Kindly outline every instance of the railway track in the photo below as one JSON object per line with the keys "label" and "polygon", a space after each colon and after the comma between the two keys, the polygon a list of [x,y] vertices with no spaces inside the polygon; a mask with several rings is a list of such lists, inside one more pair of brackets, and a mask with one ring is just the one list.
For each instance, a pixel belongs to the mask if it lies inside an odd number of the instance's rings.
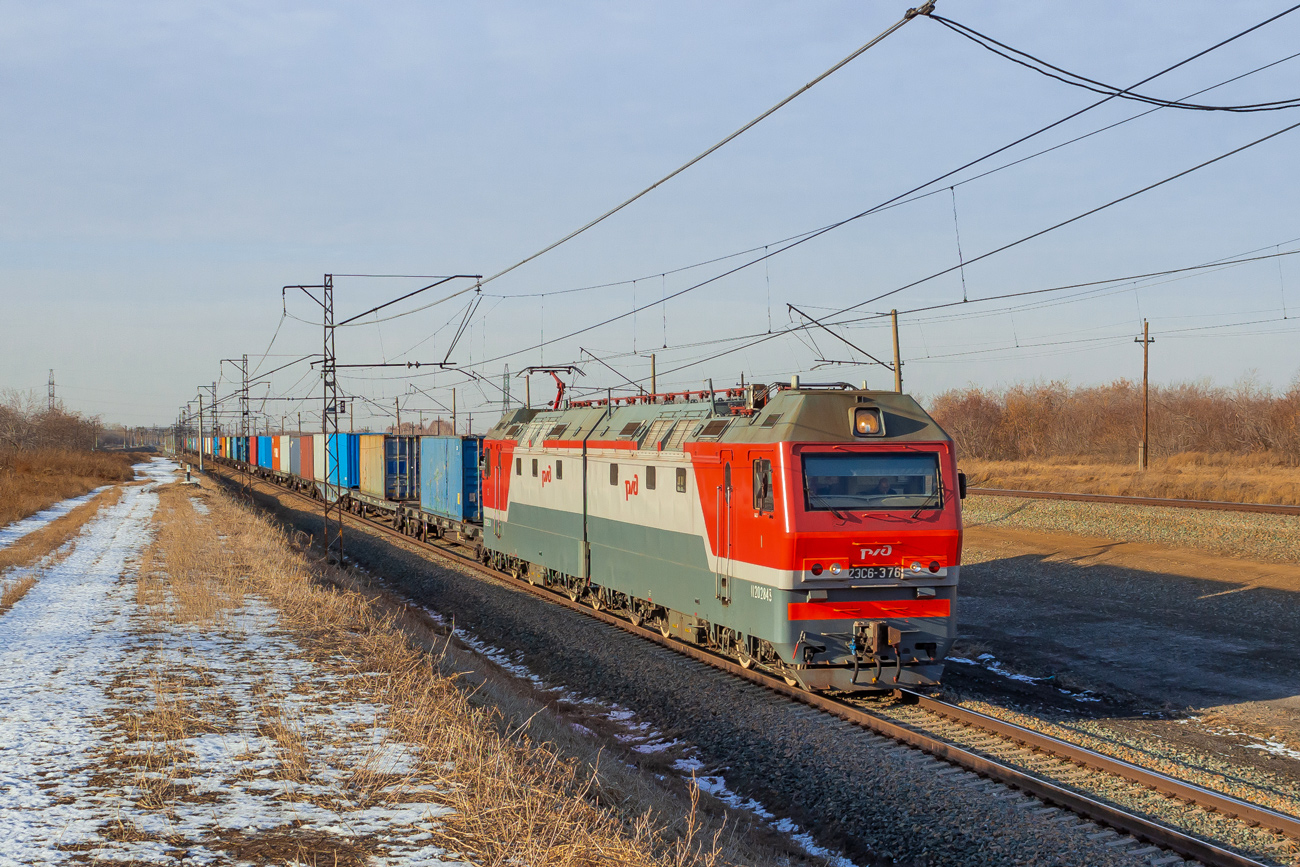
{"label": "railway track", "polygon": [[[689,645],[552,591],[487,568],[454,544],[419,541],[380,521],[345,512],[348,522],[398,539],[465,569],[500,581],[761,686],[795,703],[812,707],[946,762],[952,766],[1024,793],[1103,827],[1095,836],[1113,835],[1107,845],[1139,845],[1129,854],[1152,856],[1152,865],[1185,858],[1212,867],[1262,867],[1279,862],[1258,860],[1199,836],[1161,822],[1117,802],[1141,803],[1154,797],[1256,829],[1271,831],[1275,848],[1300,845],[1300,819],[1116,759],[1072,743],[918,693],[899,690],[890,704],[815,694],[787,685],[782,679],[742,665],[705,648]],[[319,507],[320,500],[257,478],[253,484]],[[230,484],[242,484],[244,476],[231,468],[213,467]]]}
{"label": "railway track", "polygon": [[1083,502],[1221,511],[1234,511],[1281,515],[1300,516],[1300,506],[1159,498],[1035,491],[1010,489],[970,488],[967,493],[974,495],[1034,499],[1065,500]]}

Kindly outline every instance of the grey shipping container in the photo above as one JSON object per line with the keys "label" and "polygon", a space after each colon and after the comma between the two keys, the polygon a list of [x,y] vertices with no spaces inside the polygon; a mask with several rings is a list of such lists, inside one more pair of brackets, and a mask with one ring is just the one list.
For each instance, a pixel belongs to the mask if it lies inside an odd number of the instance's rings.
{"label": "grey shipping container", "polygon": [[289,471],[292,475],[301,477],[301,456],[300,437],[296,436],[289,437],[290,453],[290,469]]}
{"label": "grey shipping container", "polygon": [[482,437],[420,437],[419,450],[419,466],[420,505],[422,510],[457,520],[473,522],[481,522],[482,512],[478,463]]}

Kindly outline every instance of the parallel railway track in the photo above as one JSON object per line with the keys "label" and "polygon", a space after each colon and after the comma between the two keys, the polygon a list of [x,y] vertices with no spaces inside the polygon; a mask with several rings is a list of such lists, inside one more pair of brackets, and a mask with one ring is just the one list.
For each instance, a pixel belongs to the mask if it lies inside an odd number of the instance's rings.
{"label": "parallel railway track", "polygon": [[1237,511],[1279,515],[1300,516],[1300,506],[1177,499],[1036,491],[1010,489],[970,488],[967,493],[974,495],[1034,499],[1062,500],[1083,502],[1221,511]]}
{"label": "parallel railway track", "polygon": [[[864,703],[812,693],[787,685],[782,679],[741,665],[712,651],[671,639],[607,611],[598,610],[556,592],[487,568],[453,544],[420,541],[380,521],[345,512],[348,522],[399,539],[462,568],[502,581],[544,599],[596,619],[765,688],[794,702],[818,709],[985,778],[993,780],[1134,839],[1212,867],[1265,867],[1266,863],[1089,795],[1064,779],[1050,779],[1052,772],[1063,778],[1083,769],[1091,776],[1103,774],[1122,781],[1144,793],[1148,790],[1255,828],[1264,828],[1276,834],[1278,846],[1300,843],[1300,819],[1216,792],[1002,720],[917,693],[900,691],[898,695],[913,708],[905,720],[870,710]],[[942,733],[955,727],[979,729],[991,739],[975,748],[961,746]],[[261,479],[253,483],[293,497],[319,508],[320,500]],[[213,467],[230,484],[241,484],[246,477],[231,468]]]}

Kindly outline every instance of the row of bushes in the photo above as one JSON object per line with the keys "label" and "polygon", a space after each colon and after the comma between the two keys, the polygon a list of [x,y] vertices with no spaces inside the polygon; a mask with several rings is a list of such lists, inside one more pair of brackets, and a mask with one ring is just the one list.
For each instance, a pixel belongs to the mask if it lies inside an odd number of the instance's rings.
{"label": "row of bushes", "polygon": [[10,391],[0,393],[0,452],[12,453],[32,450],[51,449],[76,451],[93,449],[100,426],[99,419],[68,411],[57,405],[51,410],[43,399],[38,399],[33,393]]}
{"label": "row of bushes", "polygon": [[[1135,460],[1142,430],[1142,383],[1122,379],[1102,386],[1075,386],[1059,381],[1021,385],[1000,389],[969,387],[945,392],[930,403],[933,416],[955,438],[962,456],[994,460],[1021,460],[1066,457],[1122,462]],[[1292,465],[1300,464],[1300,380],[1282,395],[1248,381],[1229,388],[1197,383],[1151,386],[1149,405],[1150,424],[1149,447],[1152,458],[1191,452],[1266,455]]]}

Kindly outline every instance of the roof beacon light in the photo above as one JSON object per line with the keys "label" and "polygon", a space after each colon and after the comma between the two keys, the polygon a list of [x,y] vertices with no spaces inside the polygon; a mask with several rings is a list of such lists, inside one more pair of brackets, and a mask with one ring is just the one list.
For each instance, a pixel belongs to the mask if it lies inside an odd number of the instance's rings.
{"label": "roof beacon light", "polygon": [[853,434],[858,437],[879,436],[883,434],[883,428],[880,410],[875,407],[864,407],[860,406],[853,408]]}

